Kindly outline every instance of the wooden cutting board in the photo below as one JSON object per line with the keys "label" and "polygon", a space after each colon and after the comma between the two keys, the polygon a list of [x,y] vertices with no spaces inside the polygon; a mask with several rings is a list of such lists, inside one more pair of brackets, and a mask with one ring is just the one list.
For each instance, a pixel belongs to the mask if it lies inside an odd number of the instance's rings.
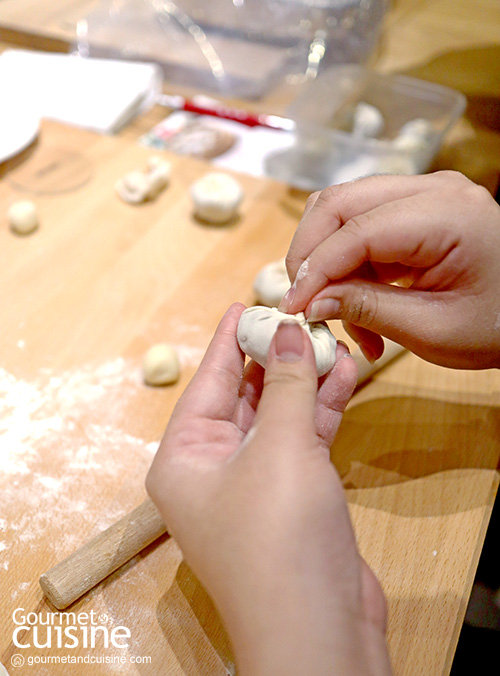
{"label": "wooden cutting board", "polygon": [[[69,648],[33,646],[33,629],[19,631],[18,642],[32,647],[16,647],[12,635],[23,615],[52,612],[37,583],[39,575],[145,499],[143,481],[172,409],[196,367],[224,310],[234,301],[253,303],[252,280],[262,265],[285,254],[301,213],[305,197],[271,180],[239,176],[246,193],[239,218],[226,227],[209,227],[194,219],[188,187],[209,168],[202,162],[168,155],[173,164],[171,184],[156,201],[140,206],[125,205],[116,196],[113,183],[127,171],[144,167],[152,152],[126,139],[106,137],[45,122],[37,145],[3,170],[0,185],[0,461],[0,661],[7,665],[19,653],[26,661],[14,674],[81,674],[84,670],[60,661],[64,656],[89,656],[117,663],[87,665],[84,672],[93,676],[109,674],[216,676],[235,672],[228,640],[209,598],[185,564],[175,543],[167,537],[150,547],[68,610],[90,614],[109,630],[124,625],[130,633],[130,648],[105,647],[99,634],[95,648]],[[360,547],[383,584],[390,605],[389,643],[396,674],[446,674],[453,656],[498,479],[499,375],[495,372],[469,373],[437,368],[407,353],[379,374],[353,397],[332,454],[345,484]],[[167,340],[178,348],[182,364],[182,379],[171,388],[148,388],[141,382],[141,356],[152,343]],[[10,233],[4,214],[11,203],[24,197],[35,200],[40,214],[41,229],[27,238]],[[41,626],[39,641],[45,643],[45,626]],[[39,660],[36,673],[27,660]],[[20,186],[40,189],[34,195]]]}

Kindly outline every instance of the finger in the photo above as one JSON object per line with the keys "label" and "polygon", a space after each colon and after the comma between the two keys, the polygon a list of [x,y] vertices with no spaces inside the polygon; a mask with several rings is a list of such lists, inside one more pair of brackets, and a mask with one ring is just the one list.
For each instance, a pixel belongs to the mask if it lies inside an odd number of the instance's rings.
{"label": "finger", "polygon": [[346,222],[344,226],[322,242],[303,263],[296,276],[294,283],[280,305],[286,312],[295,313],[304,309],[313,296],[331,281],[342,279],[359,268],[364,262],[387,263],[397,263],[413,267],[431,267],[444,259],[458,244],[460,232],[457,228],[456,217],[446,201],[440,200],[436,204],[432,200],[422,201],[421,194],[384,204]]}
{"label": "finger", "polygon": [[316,428],[319,439],[324,447],[330,448],[340,424],[344,410],[351,397],[357,382],[357,367],[348,350],[347,346],[339,341],[337,344],[336,361],[332,370],[323,378],[318,391],[316,409]]}
{"label": "finger", "polygon": [[428,176],[372,176],[333,186],[312,195],[308,199],[304,213],[292,241],[286,260],[288,273],[292,282],[294,281],[298,270],[303,262],[317,246],[350,219],[388,202],[401,199],[421,192],[431,185]]}
{"label": "finger", "polygon": [[348,334],[358,345],[366,359],[371,363],[373,363],[382,356],[384,349],[384,342],[381,336],[367,329],[347,321],[343,321],[343,326]]}
{"label": "finger", "polygon": [[264,371],[263,367],[256,362],[251,360],[245,369],[240,386],[238,400],[234,416],[234,421],[239,430],[245,435],[253,424],[256,410],[260,399],[263,387]]}
{"label": "finger", "polygon": [[[445,292],[433,291],[431,300],[429,292],[360,280],[352,280],[328,286],[312,303],[314,316],[320,317],[324,314],[321,303],[327,302],[327,312],[331,315],[332,301],[337,306],[335,317],[397,342],[415,353],[420,354],[424,345],[431,346],[445,339],[452,342],[463,333],[463,312],[457,312],[456,303],[458,296],[454,291]],[[424,357],[429,360],[429,354]]]}
{"label": "finger", "polygon": [[243,370],[245,357],[238,345],[236,335],[238,323],[245,306],[239,303],[234,303],[226,312],[220,322],[204,357],[196,373],[180,399],[173,414],[171,422],[178,418],[194,415],[198,418],[207,418],[217,420],[232,420],[236,406]]}
{"label": "finger", "polygon": [[281,322],[272,341],[267,361],[262,394],[257,411],[255,424],[261,439],[260,448],[285,447],[296,445],[298,438],[315,439],[315,409],[318,381],[315,359],[311,342],[307,335],[296,321]]}

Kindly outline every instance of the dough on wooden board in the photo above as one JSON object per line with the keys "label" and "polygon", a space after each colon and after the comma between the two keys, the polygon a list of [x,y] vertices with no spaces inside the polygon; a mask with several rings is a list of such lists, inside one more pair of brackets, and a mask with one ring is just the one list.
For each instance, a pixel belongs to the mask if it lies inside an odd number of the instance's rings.
{"label": "dough on wooden board", "polygon": [[243,198],[243,190],[238,181],[231,176],[222,172],[209,172],[193,183],[191,187],[191,194],[195,215],[200,219],[212,224],[222,224],[227,223],[235,217]]}
{"label": "dough on wooden board", "polygon": [[259,303],[271,307],[278,306],[284,295],[290,287],[290,280],[289,280],[284,259],[280,259],[264,266],[257,275],[253,283],[253,289]]}
{"label": "dough on wooden board", "polygon": [[18,234],[29,234],[35,231],[39,225],[38,213],[34,203],[28,200],[22,200],[12,204],[7,213],[7,216],[11,229]]}
{"label": "dough on wooden board", "polygon": [[116,182],[115,188],[120,198],[124,201],[131,204],[138,204],[156,198],[161,191],[166,187],[170,179],[171,167],[170,163],[158,157],[154,156],[148,159],[147,167],[145,171],[132,171],[126,174]]}
{"label": "dough on wooden board", "polygon": [[173,347],[167,344],[161,343],[152,346],[145,354],[143,360],[143,374],[145,383],[149,385],[158,386],[176,383],[180,375],[180,365],[177,353]]}
{"label": "dough on wooden board", "polygon": [[296,320],[306,332],[311,340],[315,354],[318,376],[325,375],[335,365],[336,349],[336,340],[325,323],[309,323],[305,318],[303,313],[292,315],[280,312],[277,308],[271,308],[260,306],[255,306],[246,309],[241,315],[237,331],[237,337],[240,348],[249,356],[262,366],[265,367],[269,350],[273,337],[280,322],[284,320]]}

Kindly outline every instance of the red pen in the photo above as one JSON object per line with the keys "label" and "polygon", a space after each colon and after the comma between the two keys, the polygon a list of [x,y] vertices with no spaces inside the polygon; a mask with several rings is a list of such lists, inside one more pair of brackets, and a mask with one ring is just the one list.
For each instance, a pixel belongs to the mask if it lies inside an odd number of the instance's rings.
{"label": "red pen", "polygon": [[161,105],[178,110],[182,110],[195,113],[202,115],[209,115],[238,122],[247,126],[252,127],[260,126],[278,130],[291,131],[295,130],[295,122],[290,119],[270,114],[250,113],[242,109],[225,106],[216,100],[202,95],[196,96],[191,99],[178,95],[163,94],[159,96],[156,102]]}

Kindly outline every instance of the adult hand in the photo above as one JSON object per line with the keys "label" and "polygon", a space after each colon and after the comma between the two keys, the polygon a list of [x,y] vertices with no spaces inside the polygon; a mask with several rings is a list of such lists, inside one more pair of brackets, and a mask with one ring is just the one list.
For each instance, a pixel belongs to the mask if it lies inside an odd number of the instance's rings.
{"label": "adult hand", "polygon": [[225,314],[197,374],[179,401],[147,479],[147,488],[191,567],[215,601],[233,644],[240,675],[278,676],[302,674],[390,674],[384,634],[385,601],[377,581],[357,551],[341,482],[329,458],[329,449],[356,381],[356,368],[344,345],[338,344],[336,363],[331,373],[318,382],[311,342],[296,321],[281,324],[272,344],[263,383],[263,369],[252,361],[244,373],[244,357],[236,342],[236,327],[244,306],[234,305]]}
{"label": "adult hand", "polygon": [[422,176],[376,176],[332,187],[311,196],[289,251],[287,265],[292,286],[279,307],[290,314],[302,311],[312,320],[340,318],[371,360],[377,358],[383,351],[382,335],[398,342],[427,360],[446,366],[460,368],[487,368],[500,366],[500,209],[489,193],[456,172],[440,172]]}

